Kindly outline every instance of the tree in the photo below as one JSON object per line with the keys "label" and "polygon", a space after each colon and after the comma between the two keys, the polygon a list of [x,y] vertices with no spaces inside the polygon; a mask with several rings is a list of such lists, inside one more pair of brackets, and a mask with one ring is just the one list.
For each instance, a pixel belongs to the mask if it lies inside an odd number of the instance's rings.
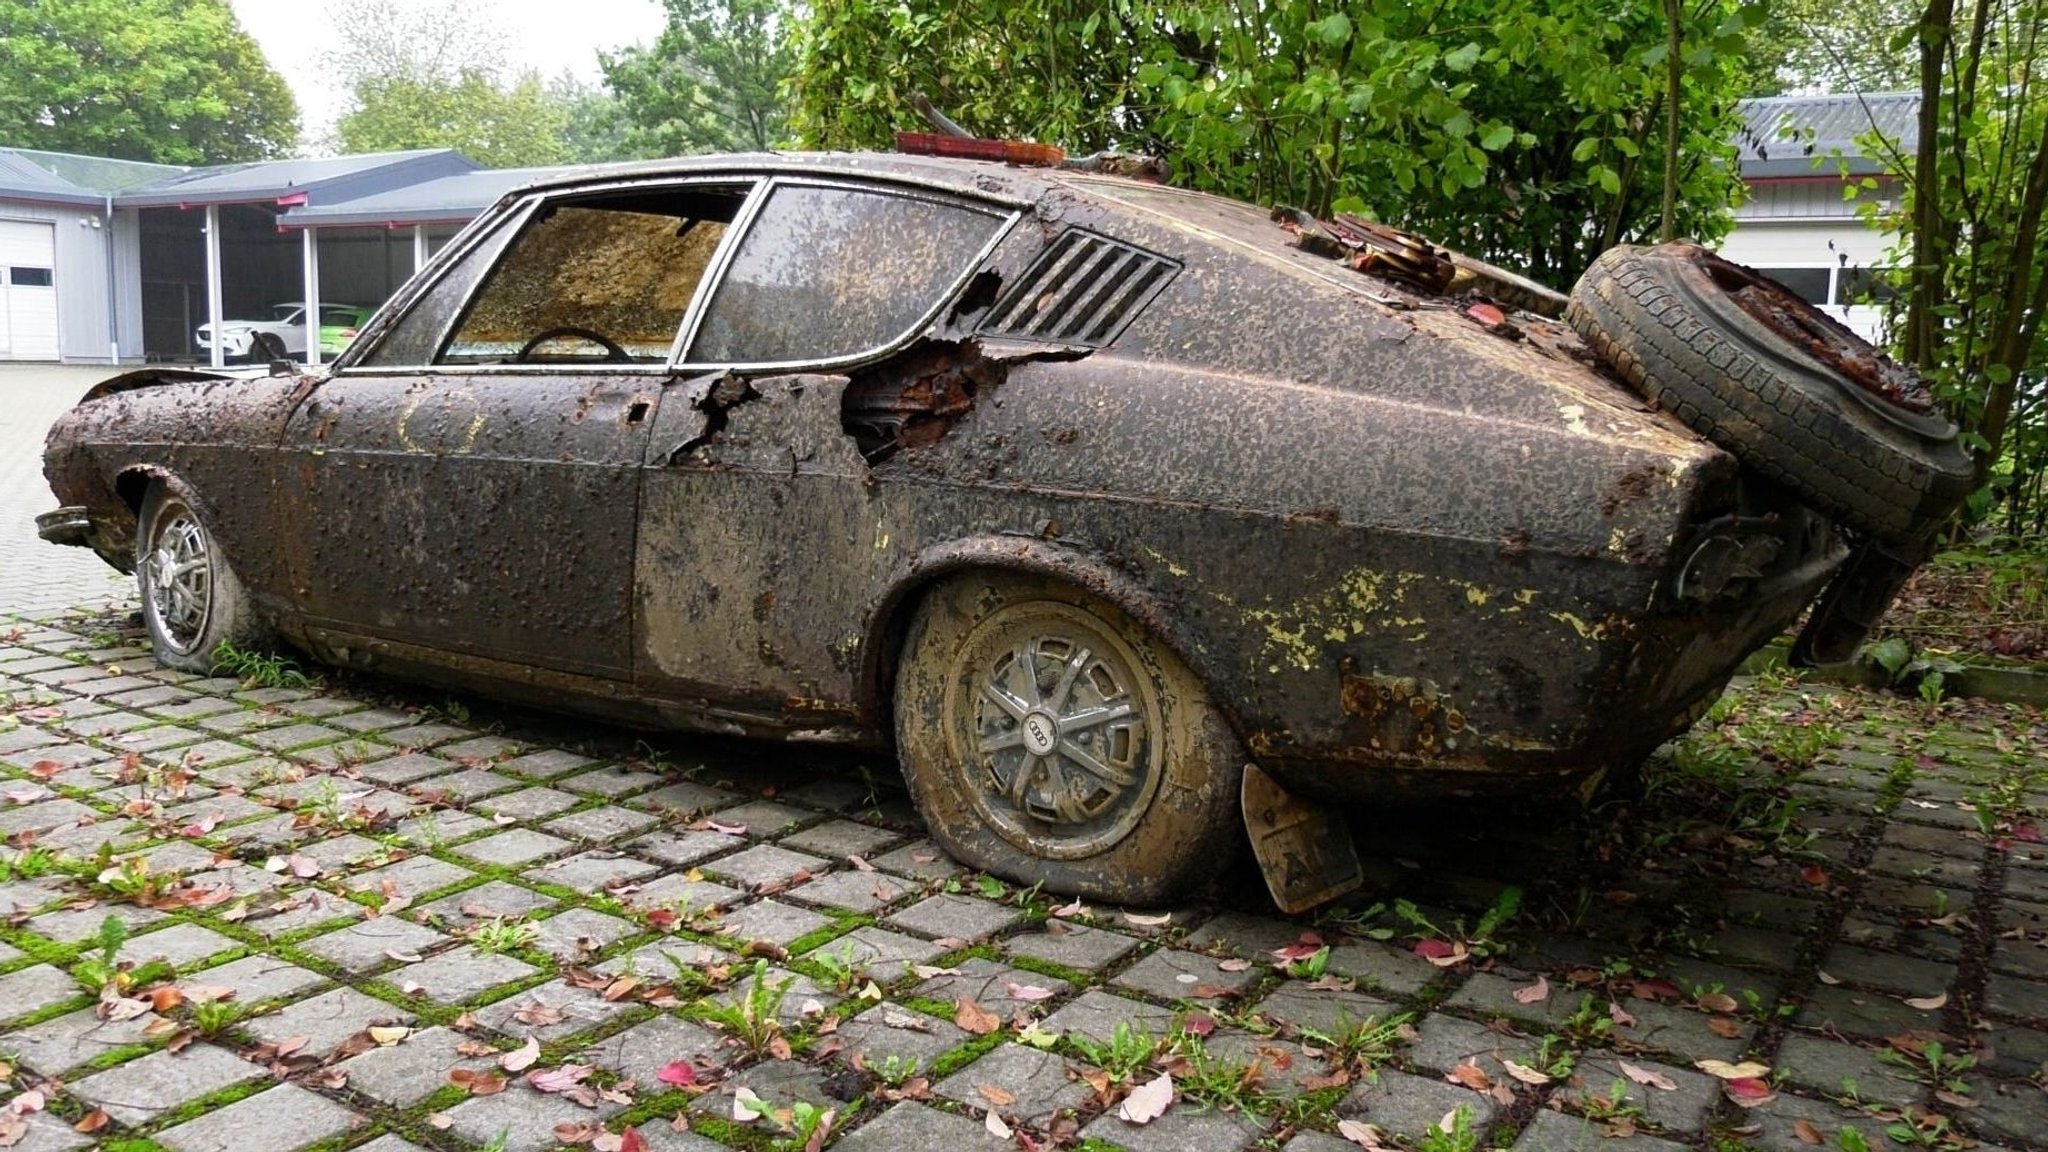
{"label": "tree", "polygon": [[338,10],[336,29],[342,46],[333,65],[350,91],[350,106],[336,124],[336,140],[342,150],[354,152],[450,147],[489,167],[552,165],[567,160],[570,112],[530,69],[507,80],[501,74],[506,48],[503,36],[484,9],[467,0],[434,6],[402,6],[392,0],[355,0]]}
{"label": "tree", "polygon": [[1918,54],[1901,44],[1902,34],[1909,35],[1917,20],[1916,0],[1862,0],[1845,4],[1837,0],[1772,0],[1751,32],[1748,56],[1749,94],[1762,96],[1794,92],[1875,92],[1908,90],[1918,85]]}
{"label": "tree", "polygon": [[783,143],[788,114],[780,89],[794,67],[794,53],[787,37],[793,19],[789,0],[664,0],[668,22],[652,47],[629,47],[616,54],[599,56],[606,83],[615,95],[626,129],[627,148],[638,156],[656,156],[705,151],[765,150]]}
{"label": "tree", "polygon": [[565,161],[571,163],[595,163],[640,158],[627,143],[628,127],[617,99],[604,88],[585,84],[566,71],[548,84],[548,96],[566,118],[562,136],[566,152]]}
{"label": "tree", "polygon": [[0,143],[12,146],[186,165],[263,159],[284,154],[297,143],[297,107],[284,83],[238,23],[225,0],[12,0],[0,6]]}
{"label": "tree", "polygon": [[[920,90],[978,134],[1041,138],[1081,152],[1111,146],[1163,156],[1179,183],[1261,202],[1374,215],[1559,285],[1570,283],[1601,249],[1654,234],[1661,202],[1669,30],[1662,5],[1622,0],[1370,0],[1344,5],[1317,0],[1189,0],[1152,7],[1060,0],[1028,7],[1011,0],[853,0],[815,7],[801,29],[793,128],[807,144],[829,147],[886,147],[894,128],[917,126],[908,97]],[[1695,0],[1683,10],[1675,228],[1710,241],[1728,228],[1728,207],[1739,193],[1732,152],[1746,12],[1733,0]]]}

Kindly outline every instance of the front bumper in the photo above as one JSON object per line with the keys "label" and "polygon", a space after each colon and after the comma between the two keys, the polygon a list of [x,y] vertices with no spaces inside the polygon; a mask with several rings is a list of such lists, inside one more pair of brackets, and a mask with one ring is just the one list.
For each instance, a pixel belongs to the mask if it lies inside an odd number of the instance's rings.
{"label": "front bumper", "polygon": [[86,547],[90,546],[89,536],[91,527],[86,507],[72,504],[36,516],[38,534],[41,539],[49,543]]}

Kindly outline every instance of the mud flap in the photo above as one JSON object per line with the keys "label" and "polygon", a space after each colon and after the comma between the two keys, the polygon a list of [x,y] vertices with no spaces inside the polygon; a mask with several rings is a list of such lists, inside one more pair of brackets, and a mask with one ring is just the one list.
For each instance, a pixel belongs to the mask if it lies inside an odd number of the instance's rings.
{"label": "mud flap", "polygon": [[1271,896],[1282,912],[1300,912],[1356,889],[1363,883],[1363,873],[1348,826],[1340,814],[1326,806],[1311,805],[1293,796],[1256,765],[1246,765],[1241,786],[1242,810],[1252,848]]}

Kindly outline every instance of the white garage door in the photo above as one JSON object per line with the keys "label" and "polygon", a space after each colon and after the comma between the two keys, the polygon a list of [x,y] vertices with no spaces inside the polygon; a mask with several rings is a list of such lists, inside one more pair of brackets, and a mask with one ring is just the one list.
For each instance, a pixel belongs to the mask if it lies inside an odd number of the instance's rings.
{"label": "white garage door", "polygon": [[54,282],[54,225],[43,222],[0,221],[0,359],[57,361],[59,354],[56,290]]}

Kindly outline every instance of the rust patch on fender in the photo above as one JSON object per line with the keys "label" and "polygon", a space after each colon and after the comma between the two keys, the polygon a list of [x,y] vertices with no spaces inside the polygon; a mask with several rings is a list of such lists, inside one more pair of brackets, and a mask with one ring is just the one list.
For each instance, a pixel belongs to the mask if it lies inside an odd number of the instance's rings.
{"label": "rust patch on fender", "polygon": [[1467,739],[1468,726],[1463,712],[1442,695],[1434,682],[1417,678],[1359,674],[1346,669],[1341,675],[1340,700],[1344,714],[1353,718],[1348,727],[1355,743],[1383,753],[1437,756],[1454,753]]}

